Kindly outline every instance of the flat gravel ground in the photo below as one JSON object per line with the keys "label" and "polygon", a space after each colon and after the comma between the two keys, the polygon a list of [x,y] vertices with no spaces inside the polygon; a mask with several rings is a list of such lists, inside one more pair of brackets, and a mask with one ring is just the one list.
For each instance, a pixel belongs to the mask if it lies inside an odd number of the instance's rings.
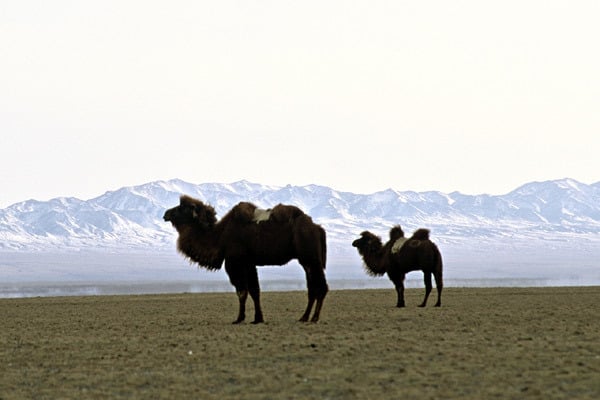
{"label": "flat gravel ground", "polygon": [[[0,399],[119,399],[231,399],[525,399],[600,399],[600,287],[571,287],[567,288],[446,288],[442,308],[434,308],[435,292],[427,308],[418,308],[424,289],[408,289],[406,294],[407,308],[396,309],[393,289],[330,291],[318,324],[296,322],[305,307],[306,292],[265,292],[262,296],[266,324],[230,324],[238,313],[235,293],[0,299]],[[248,318],[254,314],[249,300]]]}

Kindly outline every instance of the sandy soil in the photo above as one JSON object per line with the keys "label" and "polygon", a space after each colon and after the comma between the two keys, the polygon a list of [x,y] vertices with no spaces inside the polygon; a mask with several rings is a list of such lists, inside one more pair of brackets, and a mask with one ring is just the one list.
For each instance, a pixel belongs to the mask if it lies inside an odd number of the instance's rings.
{"label": "sandy soil", "polygon": [[396,309],[393,290],[330,291],[319,324],[296,323],[304,308],[305,292],[263,292],[264,324],[230,325],[236,314],[236,297],[234,293],[126,296],[71,297],[0,300],[0,399],[115,398],[172,399],[176,398],[317,399],[448,399],[452,398],[471,399],[493,398],[600,399],[600,287],[553,288],[446,289],[443,308],[418,308],[422,289],[407,290],[407,309]]}

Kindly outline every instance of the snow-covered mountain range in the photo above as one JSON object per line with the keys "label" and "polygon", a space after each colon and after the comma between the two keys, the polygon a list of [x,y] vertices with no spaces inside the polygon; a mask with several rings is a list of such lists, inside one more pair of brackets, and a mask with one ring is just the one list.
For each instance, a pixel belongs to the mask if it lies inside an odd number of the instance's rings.
{"label": "snow-covered mountain range", "polygon": [[215,207],[219,217],[240,201],[249,201],[266,208],[281,203],[297,205],[326,228],[331,256],[342,255],[355,250],[348,244],[362,231],[368,229],[386,238],[389,227],[400,223],[407,234],[419,227],[431,228],[433,238],[449,247],[471,244],[476,248],[483,243],[508,244],[527,247],[545,242],[555,246],[568,246],[600,243],[600,182],[589,185],[570,179],[528,183],[504,195],[468,195],[457,193],[397,191],[391,189],[371,194],[355,194],[317,185],[276,187],[243,181],[228,184],[214,183],[194,184],[175,179],[122,188],[92,199],[58,198],[47,201],[27,200],[0,210],[0,251],[31,250],[58,251],[75,249],[152,250],[173,246],[176,236],[175,230],[161,219],[165,209],[175,206],[181,194],[187,194],[209,203]]}
{"label": "snow-covered mountain range", "polygon": [[[369,230],[387,239],[389,228],[400,223],[408,235],[418,227],[427,227],[443,254],[445,282],[451,285],[598,285],[600,280],[600,182],[589,185],[570,179],[528,183],[505,195],[467,195],[456,193],[395,191],[391,189],[371,194],[355,194],[317,185],[276,187],[243,181],[227,184],[214,183],[194,184],[175,179],[122,188],[92,199],[58,198],[47,201],[27,200],[0,210],[0,297],[71,293],[65,284],[96,282],[91,286],[77,287],[72,294],[102,293],[97,283],[125,282],[125,290],[145,282],[153,287],[134,291],[167,290],[165,284],[185,284],[171,290],[193,291],[226,290],[230,288],[223,270],[214,273],[192,267],[175,251],[176,231],[162,219],[165,210],[178,204],[181,193],[192,196],[214,205],[220,218],[239,201],[252,201],[260,207],[268,208],[280,203],[298,205],[326,229],[328,244],[327,276],[334,288],[386,287],[391,285],[387,279],[375,279],[367,276],[361,266],[362,262],[351,243],[363,230]],[[302,268],[263,267],[260,272],[267,289],[284,290],[304,288]],[[420,273],[409,274],[408,285],[422,285]],[[282,286],[282,282],[291,282],[291,286]]]}
{"label": "snow-covered mountain range", "polygon": [[177,205],[181,194],[187,194],[209,203],[215,207],[219,217],[240,201],[250,201],[261,207],[268,208],[280,203],[297,205],[326,228],[329,242],[337,252],[348,245],[361,231],[368,229],[385,237],[393,224],[401,224],[407,233],[418,227],[431,228],[432,236],[448,244],[477,241],[511,240],[524,242],[531,241],[572,241],[576,238],[587,240],[600,239],[600,182],[588,185],[570,179],[528,183],[505,195],[466,195],[458,193],[396,191],[391,189],[371,194],[355,194],[317,185],[276,187],[243,181],[227,184],[216,183],[194,184],[174,179],[118,189],[89,200],[65,197],[44,201],[28,200],[0,210],[0,250],[60,250],[90,248],[134,249],[139,250],[172,246],[176,236],[173,227],[161,219],[165,210]]}

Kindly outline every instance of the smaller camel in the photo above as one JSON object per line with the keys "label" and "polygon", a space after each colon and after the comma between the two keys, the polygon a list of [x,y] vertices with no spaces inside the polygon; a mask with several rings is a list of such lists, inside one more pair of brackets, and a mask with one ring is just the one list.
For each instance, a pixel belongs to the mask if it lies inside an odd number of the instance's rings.
{"label": "smaller camel", "polygon": [[442,258],[439,249],[429,238],[429,229],[417,229],[411,238],[406,238],[399,224],[390,230],[390,240],[384,245],[379,237],[367,231],[361,232],[361,237],[352,242],[352,246],[356,247],[364,262],[368,274],[375,276],[382,276],[386,274],[394,284],[397,294],[397,307],[404,307],[404,282],[405,276],[408,272],[421,270],[424,274],[425,296],[419,307],[425,307],[429,296],[432,290],[431,274],[435,279],[438,297],[435,307],[441,306],[441,295],[443,287],[442,272]]}

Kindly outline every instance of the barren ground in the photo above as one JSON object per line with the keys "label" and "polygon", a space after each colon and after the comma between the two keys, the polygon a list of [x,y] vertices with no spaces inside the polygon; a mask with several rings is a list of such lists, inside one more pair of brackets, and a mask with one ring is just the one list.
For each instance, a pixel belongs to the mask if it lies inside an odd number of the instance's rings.
{"label": "barren ground", "polygon": [[407,308],[397,310],[393,290],[330,291],[319,324],[296,323],[303,311],[306,296],[304,292],[263,292],[264,324],[230,325],[237,312],[235,293],[201,294],[0,299],[0,399],[113,398],[168,399],[182,398],[215,399],[234,398],[257,399],[413,399],[488,398],[600,399],[600,287],[549,288],[445,289],[442,307],[430,307],[418,308],[423,289],[407,289]]}

